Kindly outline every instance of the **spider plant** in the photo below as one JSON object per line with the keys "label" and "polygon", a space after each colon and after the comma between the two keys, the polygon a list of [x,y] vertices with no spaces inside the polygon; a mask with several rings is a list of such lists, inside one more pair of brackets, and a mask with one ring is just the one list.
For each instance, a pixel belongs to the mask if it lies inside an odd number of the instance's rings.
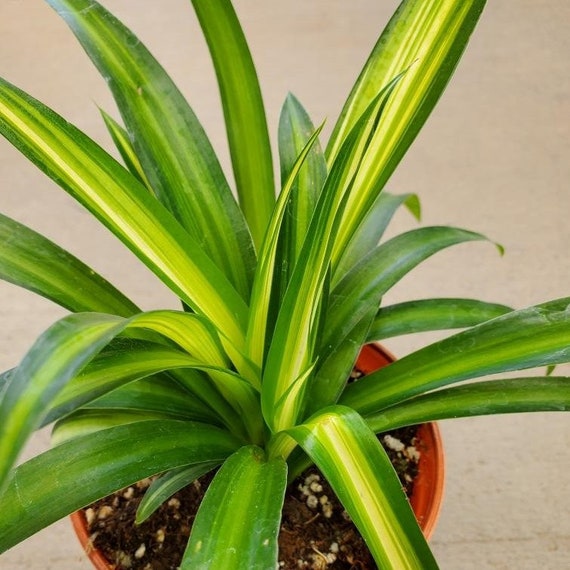
{"label": "spider plant", "polygon": [[[447,84],[483,9],[484,0],[404,0],[380,37],[346,101],[325,148],[320,145],[320,132],[295,96],[286,98],[279,124],[280,191],[275,191],[274,168],[261,92],[247,44],[230,0],[191,0],[212,56],[220,90],[236,187],[231,186],[198,119],[162,67],[132,32],[94,0],[46,0],[65,20],[110,87],[123,121],[102,115],[125,166],[62,117],[5,80],[0,80],[0,131],[16,147],[117,236],[181,300],[181,309],[144,311],[96,272],[40,234],[5,216],[0,217],[0,277],[54,301],[71,312],[39,337],[18,366],[0,376],[0,552],[62,517],[137,480],[160,474],[139,510],[138,521],[144,520],[171,494],[213,468],[220,467],[198,513],[181,568],[275,568],[278,558],[277,536],[286,484],[311,461],[321,469],[367,542],[380,568],[436,568],[436,564],[376,434],[399,426],[452,417],[525,411],[569,409],[568,379],[554,376],[495,379],[455,386],[465,380],[570,361],[570,298],[519,310],[471,299],[428,299],[383,307],[382,296],[421,261],[452,245],[485,239],[482,235],[454,227],[424,227],[384,240],[383,232],[400,205],[418,213],[416,196],[387,194],[385,184],[424,123]],[[362,344],[419,330],[466,329],[417,351],[355,383],[346,383]],[[53,448],[17,466],[23,445],[37,428],[54,423]]]}

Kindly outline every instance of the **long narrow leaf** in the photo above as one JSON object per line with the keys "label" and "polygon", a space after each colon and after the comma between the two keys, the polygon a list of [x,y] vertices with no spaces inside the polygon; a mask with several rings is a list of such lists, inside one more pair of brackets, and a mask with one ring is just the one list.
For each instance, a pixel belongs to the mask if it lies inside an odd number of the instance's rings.
{"label": "long narrow leaf", "polygon": [[[0,495],[0,552],[4,551],[57,520],[99,499],[149,476],[186,465],[208,461],[222,461],[240,445],[230,433],[204,424],[171,420],[151,420],[105,430],[69,441],[50,450],[21,465],[16,469],[4,494]],[[52,477],[38,477],[38,473],[58,474]],[[29,509],[33,504],[35,516],[29,516]]]}
{"label": "long narrow leaf", "polygon": [[[318,140],[312,147],[295,181],[288,204],[283,231],[281,247],[283,252],[282,271],[284,284],[280,287],[284,291],[297,260],[312,217],[317,200],[326,178],[327,172],[326,162]],[[300,102],[290,93],[286,99],[281,111],[278,134],[281,175],[282,181],[286,181],[299,156],[315,131],[312,121]]]}
{"label": "long narrow leaf", "polygon": [[440,299],[429,299],[407,302],[381,308],[378,312],[368,334],[367,341],[371,342],[397,336],[421,332],[470,327],[510,312],[512,309],[506,306],[469,299],[442,298]]}
{"label": "long narrow leaf", "polygon": [[74,312],[91,311],[105,312],[127,317],[139,311],[138,307],[103,278],[72,255],[49,240],[23,225],[0,213],[0,278],[37,293]]}
{"label": "long narrow leaf", "polygon": [[134,34],[94,0],[46,0],[67,23],[110,86],[131,137],[134,148],[151,186],[159,198],[223,272],[244,298],[248,298],[254,262],[251,242],[243,217],[231,192],[212,148],[201,126],[187,102],[163,69]]}
{"label": "long narrow leaf", "polygon": [[249,358],[261,368],[266,348],[271,336],[269,326],[271,302],[276,303],[274,285],[277,278],[275,273],[281,270],[277,262],[279,240],[283,220],[286,213],[291,193],[294,189],[294,184],[305,161],[317,140],[323,126],[322,124],[311,136],[297,158],[288,175],[268,225],[266,235],[260,250],[259,261],[255,274],[246,342]]}
{"label": "long narrow leaf", "polygon": [[128,132],[116,121],[108,114],[101,110],[101,114],[110,135],[114,143],[122,158],[125,165],[134,176],[152,192],[151,185],[147,178],[143,168],[129,138]]}
{"label": "long narrow leaf", "polygon": [[239,348],[243,341],[247,308],[242,298],[199,245],[130,173],[85,135],[46,107],[7,82],[0,80],[0,132],[39,167],[96,216],[112,231],[180,297],[198,312],[206,315]]}
{"label": "long narrow leaf", "polygon": [[[334,160],[349,132],[368,105],[377,91],[405,69],[410,69],[390,98],[366,157],[365,164],[355,184],[360,190],[353,201],[348,205],[342,225],[342,232],[348,236],[352,235],[399,162],[411,144],[444,90],[466,46],[485,4],[485,0],[404,0],[379,39],[347,101],[331,137],[327,151],[329,164]],[[335,257],[342,253],[342,244],[339,244]]]}
{"label": "long narrow leaf", "polygon": [[451,383],[491,374],[570,362],[570,298],[565,298],[522,310],[518,310],[476,326],[419,350],[374,373],[363,378],[347,387],[340,401],[366,415],[377,412],[393,404],[398,403],[413,396]]}
{"label": "long narrow leaf", "polygon": [[495,414],[529,412],[570,411],[570,377],[524,377],[480,382],[447,388],[416,397],[378,413],[365,418],[369,426],[376,432],[394,429],[398,427],[445,419]]}
{"label": "long narrow leaf", "polygon": [[418,197],[414,194],[393,195],[387,192],[382,192],[377,199],[346,248],[333,275],[333,286],[378,245],[385,231],[397,210],[403,203],[419,221],[421,209]]}
{"label": "long narrow leaf", "polygon": [[262,97],[254,66],[246,40],[230,0],[191,0],[197,15],[209,48],[216,72],[223,106],[230,151],[240,204],[248,222],[255,245],[260,248],[275,201],[275,192],[271,151]]}
{"label": "long narrow leaf", "polygon": [[93,313],[82,313],[64,318],[53,325],[36,341],[14,373],[0,401],[0,495],[6,482],[8,474],[29,436],[39,425],[51,401],[64,385],[80,371],[122,328],[122,318]]}
{"label": "long narrow leaf", "polygon": [[[313,368],[316,339],[322,323],[320,317],[324,310],[323,301],[330,278],[330,262],[339,222],[347,199],[354,186],[354,179],[361,165],[363,152],[367,147],[386,102],[397,80],[396,79],[378,94],[352,130],[330,171],[320,196],[301,252],[276,319],[275,330],[268,353],[262,396],[262,408],[266,421],[271,428],[277,431],[293,425],[302,407],[303,391],[291,391],[291,386]],[[291,398],[282,398],[286,394],[296,395]]]}
{"label": "long narrow leaf", "polygon": [[[454,228],[444,227],[426,227],[404,233],[379,246],[361,261],[337,286],[332,293],[324,329],[325,330],[323,344],[320,352],[322,365],[326,364],[330,357],[347,345],[349,350],[352,346],[352,361],[356,358],[358,351],[348,335],[359,326],[364,327],[363,334],[370,325],[384,294],[405,275],[424,260],[445,248],[464,242],[485,239],[482,235]],[[348,370],[332,371],[334,376],[329,372],[330,366],[321,375],[319,369],[310,391],[322,405],[333,404],[340,394],[346,380]]]}
{"label": "long narrow leaf", "polygon": [[250,446],[241,448],[224,463],[209,487],[198,511],[192,530],[189,543],[181,565],[181,570],[195,569],[226,570],[269,570],[277,567],[277,541],[287,478],[286,463],[280,458],[267,460],[262,449]]}
{"label": "long narrow leaf", "polygon": [[[130,343],[127,348],[123,347],[102,351],[80,374],[71,380],[55,398],[41,425],[46,425],[85,405],[90,403],[120,387],[132,382],[165,370],[170,370],[180,367],[195,366],[198,362],[187,354],[173,348],[147,343]],[[183,417],[200,413],[203,419],[215,417],[206,405],[200,405],[192,395],[174,387],[174,395],[177,400],[183,397],[184,405],[181,410],[177,408],[176,413],[184,413]],[[176,383],[171,379],[170,384]]]}
{"label": "long narrow leaf", "polygon": [[409,569],[436,569],[437,565],[424,538],[388,457],[374,434],[359,415],[345,407],[337,406],[324,410],[304,424],[287,431],[303,448],[323,473],[361,533],[380,568]]}
{"label": "long narrow leaf", "polygon": [[216,462],[205,462],[190,466],[172,470],[154,480],[146,491],[137,509],[136,515],[135,524],[140,524],[149,518],[160,506],[163,502],[174,494],[214,468],[220,463]]}

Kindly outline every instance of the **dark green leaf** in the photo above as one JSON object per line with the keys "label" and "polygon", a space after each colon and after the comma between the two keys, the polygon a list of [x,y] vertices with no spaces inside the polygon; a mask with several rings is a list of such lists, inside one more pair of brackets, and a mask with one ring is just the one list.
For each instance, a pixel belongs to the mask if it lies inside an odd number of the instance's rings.
{"label": "dark green leaf", "polygon": [[[208,461],[221,461],[235,450],[239,444],[230,433],[205,424],[168,420],[151,420],[108,429],[63,443],[23,464],[16,469],[4,494],[0,495],[0,553],[50,524],[96,500],[147,477],[178,467]],[[55,474],[49,477],[37,474]]]}
{"label": "dark green leaf", "polygon": [[366,415],[378,412],[389,406],[399,403],[411,397],[451,383],[487,375],[563,363],[570,361],[570,298],[565,298],[522,310],[518,310],[478,325],[421,349],[376,372],[371,374],[348,386],[341,399],[342,403],[351,407]]}
{"label": "dark green leaf", "polygon": [[23,225],[5,216],[0,213],[0,278],[32,291],[53,301],[73,312],[92,311],[109,313],[127,317],[139,311],[137,306],[94,271],[69,253],[44,237]]}
{"label": "dark green leaf", "polygon": [[495,414],[529,412],[570,411],[570,377],[527,377],[480,382],[447,388],[416,397],[389,408],[380,413],[365,417],[373,431],[380,432],[403,426],[445,419]]}
{"label": "dark green leaf", "polygon": [[507,306],[468,299],[442,298],[440,299],[429,299],[406,302],[386,307],[380,309],[368,333],[367,342],[384,339],[396,336],[428,331],[470,327],[499,316],[513,310]]}

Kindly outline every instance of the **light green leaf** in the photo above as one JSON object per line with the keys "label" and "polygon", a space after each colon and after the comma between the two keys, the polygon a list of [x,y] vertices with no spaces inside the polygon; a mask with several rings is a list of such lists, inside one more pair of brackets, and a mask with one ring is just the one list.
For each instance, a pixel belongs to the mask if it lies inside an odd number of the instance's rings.
{"label": "light green leaf", "polygon": [[[114,343],[107,349],[98,354],[85,368],[81,373],[68,382],[62,390],[54,399],[49,411],[41,424],[46,425],[122,386],[139,379],[166,370],[182,367],[196,366],[197,360],[178,350],[169,347],[148,343],[129,341],[125,347],[125,341],[118,346]],[[201,413],[203,419],[216,417],[209,411],[209,406],[196,404],[196,398],[191,393],[173,387],[175,400],[183,399],[182,409],[176,408],[176,414],[184,413],[183,417],[189,414]],[[170,384],[176,383],[171,379]],[[190,419],[199,419],[192,416]]]}
{"label": "light green leaf", "polygon": [[380,568],[407,569],[437,569],[437,566],[389,459],[376,437],[361,417],[352,410],[341,406],[336,406],[323,410],[301,426],[288,430],[288,434],[297,441],[320,469],[360,531]]}
{"label": "light green leaf", "polygon": [[47,0],[70,27],[109,85],[122,115],[135,151],[153,190],[161,201],[214,262],[245,299],[249,296],[254,260],[251,241],[243,217],[231,192],[209,141],[194,113],[182,95],[163,69],[134,34],[94,0]]}
{"label": "light green leaf", "polygon": [[[321,326],[320,317],[324,310],[323,301],[330,279],[330,263],[333,247],[338,238],[337,234],[338,224],[347,199],[353,189],[354,178],[360,167],[363,153],[369,143],[376,124],[391,90],[397,81],[395,81],[379,93],[351,132],[330,171],[320,196],[301,252],[286,293],[280,306],[264,372],[262,396],[262,409],[266,421],[272,430],[278,431],[294,425],[297,416],[302,409],[303,391],[290,391],[290,387],[314,364],[313,355]],[[291,398],[282,398],[287,393],[292,394]]]}
{"label": "light green leaf", "polygon": [[492,374],[562,363],[570,362],[570,298],[565,298],[521,310],[514,311],[476,326],[414,352],[386,367],[361,379],[347,387],[340,401],[365,415],[377,412],[411,397],[451,383]]}
{"label": "light green leaf", "polygon": [[140,524],[149,518],[161,505],[165,501],[177,492],[207,473],[217,466],[220,462],[205,462],[172,470],[154,480],[146,491],[137,509],[135,521],[135,524]]}
{"label": "light green leaf", "polygon": [[265,238],[261,247],[258,264],[255,274],[247,334],[247,343],[248,357],[261,369],[264,358],[265,350],[271,338],[270,320],[272,316],[270,313],[271,303],[277,304],[275,286],[277,275],[282,270],[278,263],[279,243],[283,222],[292,191],[300,171],[312,148],[316,142],[323,126],[322,124],[312,135],[298,156],[285,182],[270,220]]}
{"label": "light green leaf", "polygon": [[365,418],[369,426],[376,432],[390,430],[402,426],[446,419],[494,414],[530,412],[570,411],[570,377],[524,377],[480,382],[447,388],[416,397]]}
{"label": "light green leaf", "polygon": [[142,166],[129,138],[128,132],[116,121],[108,114],[104,111],[100,110],[103,119],[110,135],[123,160],[124,164],[133,175],[152,192],[154,193],[144,171]]}
{"label": "light green leaf", "polygon": [[[240,445],[229,432],[204,424],[171,420],[149,420],[105,430],[78,438],[58,446],[17,467],[4,494],[0,495],[0,552],[4,551],[57,520],[105,496],[147,477],[175,468],[208,461],[222,461]],[[57,477],[38,477],[38,473],[57,473]]]}
{"label": "light green leaf", "polygon": [[181,298],[196,311],[208,317],[227,338],[239,348],[243,342],[247,308],[242,298],[199,245],[130,173],[85,135],[46,107],[7,82],[0,80],[0,132],[33,162],[97,217],[112,231]]}
{"label": "light green leaf", "polygon": [[13,374],[11,380],[0,401],[0,495],[6,482],[8,474],[29,436],[39,425],[50,403],[63,386],[81,370],[122,328],[122,318],[93,313],[82,313],[64,318],[53,325],[35,342]]}
{"label": "light green leaf", "polygon": [[469,299],[442,298],[440,299],[429,299],[406,302],[386,307],[380,309],[368,333],[367,342],[384,339],[396,336],[428,331],[470,327],[499,316],[513,310],[507,306]]}
{"label": "light green leaf", "polygon": [[[407,68],[407,74],[394,91],[379,122],[363,166],[355,182],[359,192],[347,208],[341,227],[343,233],[351,236],[411,144],[444,90],[465,48],[485,4],[485,0],[404,0],[379,39],[349,96],[329,142],[327,153],[329,164],[333,162],[348,134],[377,92]],[[339,247],[335,253],[335,260],[342,252]]]}
{"label": "light green leaf", "polygon": [[181,570],[197,569],[226,570],[266,570],[276,568],[278,549],[277,541],[287,478],[286,464],[282,458],[267,460],[261,448],[250,446],[241,448],[224,463],[210,485],[198,511],[191,533],[190,540],[181,565]]}
{"label": "light green leaf", "polygon": [[0,213],[0,278],[32,291],[55,302],[72,312],[91,311],[100,311],[127,317],[139,311],[138,307],[110,284],[106,280],[69,253],[44,237],[23,225],[5,216]]}
{"label": "light green leaf", "polygon": [[260,248],[275,202],[275,192],[271,151],[262,96],[253,62],[246,40],[230,0],[191,0],[209,47],[218,80],[234,173],[241,207],[247,220],[256,247]]}

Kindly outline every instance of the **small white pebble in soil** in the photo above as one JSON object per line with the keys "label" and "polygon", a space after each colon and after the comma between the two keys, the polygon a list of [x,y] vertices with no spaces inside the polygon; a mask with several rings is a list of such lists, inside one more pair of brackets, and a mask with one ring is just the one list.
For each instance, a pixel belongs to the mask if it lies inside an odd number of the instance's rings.
{"label": "small white pebble in soil", "polygon": [[299,484],[298,489],[304,496],[306,496],[310,495],[309,487],[306,485]]}
{"label": "small white pebble in soil", "polygon": [[131,499],[134,495],[134,489],[133,487],[129,487],[124,491],[123,495],[123,499],[124,498],[128,500]]}
{"label": "small white pebble in soil", "polygon": [[383,437],[383,440],[386,446],[391,449],[398,452],[404,450],[405,446],[400,440],[388,434]]}
{"label": "small white pebble in soil", "polygon": [[416,462],[418,462],[420,458],[421,454],[417,449],[415,446],[410,446],[406,448],[406,455],[412,460]]}
{"label": "small white pebble in soil", "polygon": [[118,551],[117,554],[117,560],[119,567],[128,568],[132,567],[132,562],[131,558],[129,554],[123,551]]}
{"label": "small white pebble in soil", "polygon": [[98,519],[103,520],[108,518],[113,512],[113,508],[107,505],[103,505],[98,511],[97,515]]}
{"label": "small white pebble in soil", "polygon": [[339,544],[336,542],[332,542],[329,548],[329,551],[332,553],[337,554],[339,551]]}
{"label": "small white pebble in soil", "polygon": [[88,508],[84,511],[85,515],[86,521],[89,526],[94,522],[95,518],[95,512],[93,508]]}
{"label": "small white pebble in soil", "polygon": [[326,561],[329,565],[334,563],[336,561],[337,557],[335,553],[330,552],[324,555]]}
{"label": "small white pebble in soil", "polygon": [[142,489],[148,488],[149,487],[151,483],[151,479],[150,478],[146,478],[136,483],[137,488]]}
{"label": "small white pebble in soil", "polygon": [[319,503],[319,502],[317,497],[313,495],[309,495],[306,502],[307,506],[312,509],[316,509]]}
{"label": "small white pebble in soil", "polygon": [[140,559],[144,556],[146,551],[146,547],[144,543],[142,543],[135,552],[135,558]]}
{"label": "small white pebble in soil", "polygon": [[323,488],[321,484],[316,481],[313,481],[310,485],[309,487],[311,491],[315,493],[319,493],[323,491]]}
{"label": "small white pebble in soil", "polygon": [[180,502],[177,498],[173,497],[167,502],[168,506],[178,509],[180,506]]}
{"label": "small white pebble in soil", "polygon": [[155,536],[156,542],[161,544],[164,542],[165,538],[165,533],[164,529],[160,528],[156,531]]}

